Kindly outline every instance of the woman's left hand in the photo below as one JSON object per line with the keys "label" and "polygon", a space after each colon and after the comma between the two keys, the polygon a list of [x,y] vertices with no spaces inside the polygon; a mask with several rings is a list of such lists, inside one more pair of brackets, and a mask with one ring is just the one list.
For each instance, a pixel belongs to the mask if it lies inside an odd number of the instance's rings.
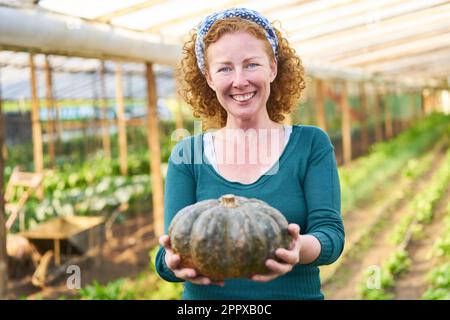
{"label": "woman's left hand", "polygon": [[299,225],[295,224],[288,224],[288,230],[293,238],[292,242],[290,246],[289,250],[282,248],[278,248],[275,252],[276,256],[280,258],[283,262],[278,262],[272,259],[266,260],[266,266],[271,271],[267,274],[261,275],[262,274],[257,274],[250,277],[251,280],[262,282],[267,282],[272,280],[291,271],[294,266],[299,263],[300,257],[301,244],[300,229]]}

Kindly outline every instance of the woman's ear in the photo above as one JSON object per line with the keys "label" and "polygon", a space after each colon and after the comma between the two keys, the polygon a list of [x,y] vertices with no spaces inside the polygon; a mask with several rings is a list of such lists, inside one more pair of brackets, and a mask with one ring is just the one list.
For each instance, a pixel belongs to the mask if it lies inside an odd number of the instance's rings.
{"label": "woman's ear", "polygon": [[270,82],[272,83],[275,79],[277,75],[277,63],[276,59],[273,59],[270,65]]}
{"label": "woman's ear", "polygon": [[205,67],[205,77],[207,81],[209,87],[214,91],[215,91],[215,87],[211,78],[208,70]]}

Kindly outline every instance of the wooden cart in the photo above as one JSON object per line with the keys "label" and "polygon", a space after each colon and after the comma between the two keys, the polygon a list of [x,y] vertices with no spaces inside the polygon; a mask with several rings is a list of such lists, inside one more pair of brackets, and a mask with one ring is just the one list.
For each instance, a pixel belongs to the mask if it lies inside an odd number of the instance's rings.
{"label": "wooden cart", "polygon": [[104,217],[94,216],[73,216],[71,217],[60,217],[52,219],[39,225],[32,229],[19,233],[23,237],[27,238],[30,242],[37,250],[41,256],[39,263],[32,278],[32,282],[34,286],[42,287],[56,278],[66,272],[68,266],[73,265],[77,265],[87,258],[95,256],[96,265],[99,266],[102,262],[102,255],[105,231],[105,221]]}

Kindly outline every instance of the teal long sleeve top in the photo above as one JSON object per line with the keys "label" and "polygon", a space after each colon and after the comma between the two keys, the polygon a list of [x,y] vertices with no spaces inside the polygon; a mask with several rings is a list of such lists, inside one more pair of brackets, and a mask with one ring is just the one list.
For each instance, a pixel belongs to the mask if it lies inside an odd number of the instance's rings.
{"label": "teal long sleeve top", "polygon": [[[183,139],[173,149],[169,160],[165,186],[165,233],[167,233],[171,220],[179,210],[187,206],[206,199],[216,199],[225,194],[233,194],[250,198],[258,198],[279,210],[286,218],[289,223],[297,223],[301,229],[301,233],[315,236],[321,244],[321,252],[317,259],[308,265],[298,264],[288,273],[268,282],[258,282],[247,279],[227,279],[223,287],[212,285],[197,285],[187,281],[184,284],[183,299],[323,299],[318,266],[334,263],[343,251],[345,234],[341,213],[341,199],[339,178],[333,146],[326,132],[316,126],[302,125],[294,125],[290,136],[277,164],[253,183],[249,184],[228,181],[215,171],[204,155],[203,142],[203,133]],[[165,264],[165,250],[161,246],[156,257],[156,269],[161,278],[171,282],[183,282]]]}

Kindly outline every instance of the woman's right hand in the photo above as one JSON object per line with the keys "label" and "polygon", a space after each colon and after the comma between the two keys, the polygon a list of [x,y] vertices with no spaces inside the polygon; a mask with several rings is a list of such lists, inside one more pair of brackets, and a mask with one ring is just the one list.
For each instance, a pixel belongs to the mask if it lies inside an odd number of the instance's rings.
{"label": "woman's right hand", "polygon": [[179,255],[174,253],[171,247],[169,235],[162,235],[159,239],[160,246],[163,246],[166,252],[165,257],[165,262],[169,269],[173,271],[176,277],[199,285],[208,285],[212,284],[222,286],[224,286],[224,282],[222,281],[215,282],[208,278],[199,274],[195,269],[191,268],[180,268],[180,264],[181,260]]}

